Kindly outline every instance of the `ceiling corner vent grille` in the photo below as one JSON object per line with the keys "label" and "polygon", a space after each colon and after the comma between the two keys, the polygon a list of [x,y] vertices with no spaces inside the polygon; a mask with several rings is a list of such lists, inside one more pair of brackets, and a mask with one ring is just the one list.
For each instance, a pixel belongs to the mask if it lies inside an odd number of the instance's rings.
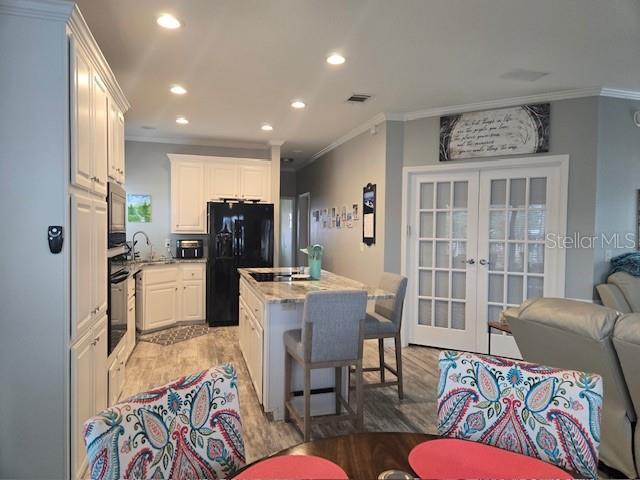
{"label": "ceiling corner vent grille", "polygon": [[347,100],[347,102],[359,103],[363,103],[370,99],[372,95],[364,94],[352,94]]}

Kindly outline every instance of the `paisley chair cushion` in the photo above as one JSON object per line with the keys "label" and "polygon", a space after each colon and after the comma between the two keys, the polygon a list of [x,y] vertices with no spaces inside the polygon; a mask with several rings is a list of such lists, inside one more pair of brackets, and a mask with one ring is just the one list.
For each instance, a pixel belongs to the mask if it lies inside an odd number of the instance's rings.
{"label": "paisley chair cushion", "polygon": [[438,392],[438,431],[441,436],[459,438],[480,442],[539,459],[578,473],[585,478],[596,478],[600,437],[600,422],[602,410],[602,379],[598,375],[547,367],[496,357],[461,352],[445,351],[440,354],[439,362],[440,374]]}
{"label": "paisley chair cushion", "polygon": [[245,459],[237,386],[237,376],[234,367],[227,363],[217,367],[184,377],[152,390],[138,394],[105,410],[87,421],[84,426],[84,439],[88,455],[91,479],[115,480],[123,478],[169,478],[173,479],[200,478],[228,478],[244,465]]}

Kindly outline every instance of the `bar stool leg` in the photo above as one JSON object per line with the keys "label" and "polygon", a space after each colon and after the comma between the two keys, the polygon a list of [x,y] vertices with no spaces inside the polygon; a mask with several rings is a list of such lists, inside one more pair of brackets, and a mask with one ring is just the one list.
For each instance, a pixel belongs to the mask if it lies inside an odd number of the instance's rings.
{"label": "bar stool leg", "polygon": [[395,334],[395,347],[396,363],[396,367],[398,386],[398,392],[399,398],[401,401],[404,397],[403,390],[403,380],[402,363],[402,359],[401,340],[400,333]]}
{"label": "bar stool leg", "polygon": [[380,375],[380,379],[381,383],[385,383],[385,377],[384,356],[384,339],[379,337],[378,342],[379,357]]}
{"label": "bar stool leg", "polygon": [[285,348],[284,377],[284,421],[286,422],[290,420],[290,414],[287,405],[290,401],[291,397],[291,357]]}
{"label": "bar stool leg", "polygon": [[310,376],[311,370],[306,364],[304,367],[304,388],[303,392],[304,398],[304,441],[306,442],[310,440],[311,434],[311,426],[310,403],[311,394],[310,389]]}
{"label": "bar stool leg", "polygon": [[359,360],[356,364],[356,369],[355,373],[356,377],[356,389],[355,387],[356,395],[356,429],[361,432],[364,428],[363,421],[363,379],[362,360]]}
{"label": "bar stool leg", "polygon": [[335,413],[340,415],[341,411],[341,403],[340,398],[342,394],[342,367],[336,367],[335,370]]}

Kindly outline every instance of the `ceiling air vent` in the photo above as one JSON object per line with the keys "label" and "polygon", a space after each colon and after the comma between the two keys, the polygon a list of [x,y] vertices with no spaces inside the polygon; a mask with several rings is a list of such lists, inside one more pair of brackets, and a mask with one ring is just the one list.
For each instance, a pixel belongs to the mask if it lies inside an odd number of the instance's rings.
{"label": "ceiling air vent", "polygon": [[352,94],[347,100],[348,102],[359,103],[363,103],[370,99],[372,95],[364,94]]}

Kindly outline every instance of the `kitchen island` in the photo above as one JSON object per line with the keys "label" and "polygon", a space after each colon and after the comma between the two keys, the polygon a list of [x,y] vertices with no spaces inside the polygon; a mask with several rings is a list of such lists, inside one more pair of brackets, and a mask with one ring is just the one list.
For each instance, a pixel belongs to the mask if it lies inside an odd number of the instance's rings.
{"label": "kitchen island", "polygon": [[[272,413],[274,420],[282,420],[284,412],[284,351],[283,335],[286,330],[301,328],[304,302],[307,293],[315,291],[366,290],[369,300],[385,298],[393,298],[393,294],[326,271],[322,271],[320,280],[294,280],[292,276],[298,269],[284,268],[240,268],[239,335],[240,348],[246,363],[258,399],[266,413]],[[311,371],[311,384],[312,394],[311,401],[311,415],[323,415],[335,413],[334,388],[335,384],[334,369],[330,368]],[[292,387],[295,392],[302,392],[302,370],[294,361]],[[294,399],[297,408],[302,410],[302,396],[297,394]],[[348,375],[343,374],[344,383],[342,392],[347,392]],[[258,274],[259,281],[251,274]]]}

